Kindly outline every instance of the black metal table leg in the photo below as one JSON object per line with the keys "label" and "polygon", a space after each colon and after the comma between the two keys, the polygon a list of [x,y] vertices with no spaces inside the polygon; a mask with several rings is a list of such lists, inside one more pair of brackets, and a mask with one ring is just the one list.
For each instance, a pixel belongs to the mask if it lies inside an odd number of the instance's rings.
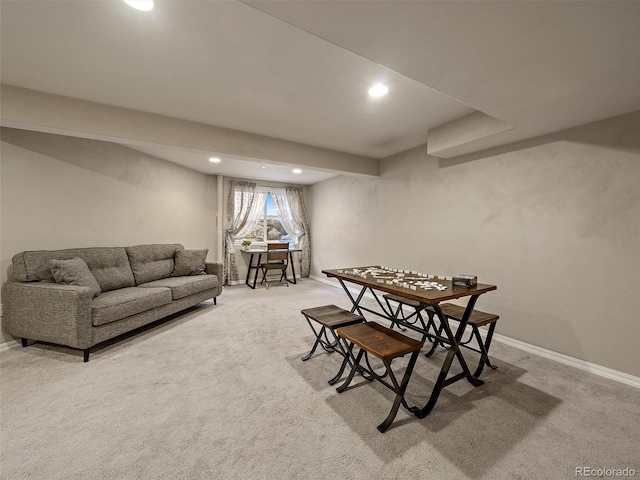
{"label": "black metal table leg", "polygon": [[[462,378],[466,378],[472,385],[476,386],[483,385],[483,381],[473,376],[469,369],[460,349],[460,341],[463,335],[472,311],[475,305],[478,295],[473,295],[470,299],[454,336],[447,318],[438,305],[434,305],[434,309],[441,322],[441,327],[445,332],[447,338],[449,339],[450,345],[439,375],[428,401],[427,404],[416,412],[417,418],[423,418],[429,414],[435,406],[442,390],[447,385],[453,383]],[[464,372],[449,379],[447,377],[454,358],[457,358]]]}
{"label": "black metal table leg", "polygon": [[293,284],[297,284],[293,255],[293,251],[289,251],[290,264],[291,266],[293,280],[289,280],[287,279],[288,282]]}
{"label": "black metal table leg", "polygon": [[246,278],[245,283],[245,284],[251,288],[256,288],[250,284],[250,275],[252,268],[254,254],[252,252],[250,255],[250,261],[248,265]]}
{"label": "black metal table leg", "polygon": [[[262,253],[259,253],[257,263],[254,268],[255,268],[256,271],[255,274],[252,288],[254,289],[256,288],[256,284],[259,273],[259,266],[261,262],[261,259]],[[252,252],[251,256],[251,260],[252,260],[254,255]]]}
{"label": "black metal table leg", "polygon": [[367,288],[363,287],[355,301],[353,297],[348,289],[344,283],[342,279],[338,279],[338,280],[342,287],[345,292],[352,303],[351,313],[353,313],[357,310],[359,315],[364,316],[359,308],[359,304],[365,293]]}
{"label": "black metal table leg", "polygon": [[435,405],[444,386],[445,381],[455,353],[455,352],[452,346],[448,352],[444,362],[441,368],[441,371],[426,405],[415,413],[418,418],[423,418],[431,412]]}

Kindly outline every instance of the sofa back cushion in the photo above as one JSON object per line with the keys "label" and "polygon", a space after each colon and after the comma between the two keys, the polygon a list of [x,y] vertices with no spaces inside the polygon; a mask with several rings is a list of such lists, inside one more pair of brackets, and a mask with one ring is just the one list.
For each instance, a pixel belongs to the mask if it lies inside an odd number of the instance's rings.
{"label": "sofa back cushion", "polygon": [[84,260],[98,283],[103,292],[121,288],[134,286],[134,278],[126,250],[122,247],[95,247],[91,248],[81,248],[51,251],[47,250],[21,252],[13,257],[13,273],[15,280],[24,282],[29,281],[36,281],[55,282],[51,270],[51,260],[67,260],[78,257]]}
{"label": "sofa back cushion", "polygon": [[174,262],[175,251],[185,249],[181,244],[151,244],[126,247],[126,250],[134,277],[136,285],[173,276]]}

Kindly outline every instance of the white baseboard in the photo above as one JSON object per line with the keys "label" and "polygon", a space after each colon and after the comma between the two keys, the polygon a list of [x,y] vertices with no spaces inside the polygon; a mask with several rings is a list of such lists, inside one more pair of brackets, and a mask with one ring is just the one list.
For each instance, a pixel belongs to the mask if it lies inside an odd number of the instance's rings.
{"label": "white baseboard", "polygon": [[[640,389],[640,377],[638,377],[608,368],[563,354],[524,342],[499,334],[494,334],[494,340],[509,346],[570,366],[577,368],[581,370],[635,387]],[[310,278],[325,284],[339,288],[343,288],[337,283],[333,282],[329,279],[315,276],[310,276]],[[348,288],[353,293],[358,294],[360,289]],[[368,291],[365,296],[372,299],[374,298]]]}
{"label": "white baseboard", "polygon": [[640,377],[638,377],[582,360],[518,340],[498,334],[494,334],[494,340],[521,350],[541,356],[575,368],[638,388],[640,388]]}
{"label": "white baseboard", "polygon": [[[16,347],[21,345],[20,344],[20,343],[16,341],[8,341],[10,342],[0,343],[0,353]],[[0,304],[0,321],[1,321],[3,314],[3,306],[1,302]]]}
{"label": "white baseboard", "polygon": [[20,347],[21,347],[21,343],[18,341],[8,341],[10,342],[0,343],[0,353],[13,349]]}

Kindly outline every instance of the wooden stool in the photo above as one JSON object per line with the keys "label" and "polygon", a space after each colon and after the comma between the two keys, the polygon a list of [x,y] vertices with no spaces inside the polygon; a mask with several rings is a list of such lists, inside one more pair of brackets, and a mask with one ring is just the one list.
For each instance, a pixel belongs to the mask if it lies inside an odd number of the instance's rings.
{"label": "wooden stool", "polygon": [[[423,346],[423,342],[411,338],[374,322],[366,322],[337,329],[337,335],[358,346],[360,350],[357,357],[353,359],[351,372],[343,384],[337,388],[337,392],[341,393],[346,390],[353,379],[357,371],[364,372],[396,393],[396,397],[387,418],[377,428],[383,434],[393,421],[401,404],[412,413],[418,412],[418,407],[409,407],[404,397],[405,392],[420,350]],[[392,359],[403,356],[412,353],[401,383],[398,382],[391,368]],[[384,375],[378,375],[369,364],[367,354],[372,354],[383,361],[386,371]],[[364,354],[368,368],[360,365]],[[388,375],[392,383],[390,384],[383,379]],[[353,351],[349,350],[349,355],[353,355]]]}
{"label": "wooden stool", "polygon": [[[499,316],[495,314],[483,312],[478,310],[473,310],[469,320],[468,325],[472,327],[472,332],[468,340],[459,344],[476,352],[481,354],[481,358],[472,378],[478,379],[486,365],[493,369],[498,368],[490,362],[488,354],[492,338]],[[453,320],[460,321],[465,311],[465,308],[451,303],[443,303],[439,305],[444,315]],[[483,325],[489,325],[486,339],[483,343],[479,330]],[[469,346],[468,345],[475,336],[479,350]]]}
{"label": "wooden stool", "polygon": [[[315,342],[310,352],[301,359],[304,361],[308,360],[314,353],[319,344],[328,353],[338,352],[343,358],[343,362],[339,371],[328,383],[331,385],[335,384],[341,377],[349,360],[349,356],[341,344],[339,339],[336,335],[335,330],[339,328],[364,322],[364,317],[350,312],[334,305],[327,305],[323,306],[307,309],[301,311],[310,327],[316,338]],[[321,325],[321,329],[317,332],[310,320],[312,320]],[[331,341],[327,336],[327,330],[334,337]]]}

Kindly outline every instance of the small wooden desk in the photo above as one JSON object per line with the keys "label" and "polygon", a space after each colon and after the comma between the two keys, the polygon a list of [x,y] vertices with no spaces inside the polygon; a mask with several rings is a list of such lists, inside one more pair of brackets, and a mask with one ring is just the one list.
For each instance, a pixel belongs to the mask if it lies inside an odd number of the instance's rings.
{"label": "small wooden desk", "polygon": [[[261,262],[262,254],[266,254],[267,248],[257,247],[255,248],[241,249],[242,252],[250,255],[249,262],[247,266],[247,272],[245,284],[254,290],[256,287],[259,266]],[[301,252],[301,248],[289,248],[289,263],[291,267],[292,275],[292,280],[288,280],[291,284],[297,284],[293,255],[294,252]],[[251,277],[251,271],[256,269],[253,282],[250,281]],[[254,265],[254,256],[258,255],[257,261]]]}
{"label": "small wooden desk", "polygon": [[[322,270],[327,277],[337,279],[352,303],[351,312],[356,312],[364,317],[363,311],[369,312],[392,322],[400,323],[405,327],[423,334],[425,338],[439,342],[448,346],[448,351],[430,396],[425,406],[415,412],[416,416],[422,418],[429,414],[434,407],[442,390],[446,386],[465,378],[474,386],[481,386],[484,382],[472,374],[464,358],[460,348],[461,340],[477,300],[481,294],[497,289],[495,285],[481,284],[469,288],[452,286],[452,282],[439,278],[432,280],[447,287],[446,290],[426,290],[420,289],[414,290],[385,283],[378,283],[378,278],[368,275],[361,276],[353,273],[354,268],[363,273],[370,268],[382,268],[377,266],[365,266],[334,270]],[[419,302],[419,306],[411,316],[403,319],[395,317],[390,307],[384,304],[376,292],[384,292]],[[454,334],[447,317],[440,308],[439,303],[469,296],[469,300],[457,329]],[[428,310],[439,317],[445,336],[431,332],[414,324],[404,321],[416,315],[422,310]],[[371,293],[379,306],[379,310],[375,310],[359,305],[367,290]],[[447,379],[448,372],[455,357],[464,371]],[[358,285],[363,287],[355,299],[344,282]]]}

